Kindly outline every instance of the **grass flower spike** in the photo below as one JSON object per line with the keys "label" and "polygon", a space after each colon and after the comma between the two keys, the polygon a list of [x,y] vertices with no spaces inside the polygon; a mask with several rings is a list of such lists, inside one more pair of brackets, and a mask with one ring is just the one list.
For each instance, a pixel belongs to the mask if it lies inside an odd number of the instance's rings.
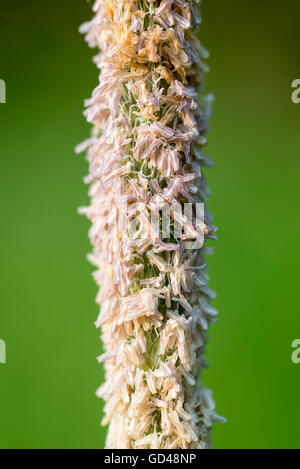
{"label": "grass flower spike", "polygon": [[[203,60],[208,55],[194,34],[200,21],[198,0],[97,0],[93,6],[94,18],[80,27],[90,46],[101,49],[94,59],[100,73],[99,84],[86,104],[85,116],[93,126],[92,137],[78,147],[78,151],[87,150],[91,206],[80,209],[91,221],[90,239],[94,248],[89,260],[96,266],[95,279],[100,288],[97,301],[102,308],[96,325],[101,328],[105,351],[98,361],[104,362],[106,379],[96,394],[105,400],[105,417],[103,423],[109,425],[106,448],[135,449],[173,449],[184,448],[199,449],[209,447],[209,434],[214,422],[222,419],[216,415],[211,392],[199,384],[201,369],[206,365],[204,356],[208,325],[215,321],[216,311],[209,303],[214,294],[208,286],[204,255],[210,249],[202,243],[191,249],[186,243],[198,237],[194,224],[188,222],[183,206],[191,206],[194,221],[197,206],[205,203],[209,193],[202,171],[210,162],[202,152],[206,139],[208,111],[207,101],[197,99],[207,66]],[[167,234],[161,232],[162,208],[166,205],[180,209],[170,211],[170,228]],[[207,210],[202,223],[205,239],[215,239],[215,229]],[[129,235],[129,227],[137,220],[134,235]],[[184,236],[177,236],[177,226],[184,227]],[[152,215],[156,210],[157,224],[153,226]]]}

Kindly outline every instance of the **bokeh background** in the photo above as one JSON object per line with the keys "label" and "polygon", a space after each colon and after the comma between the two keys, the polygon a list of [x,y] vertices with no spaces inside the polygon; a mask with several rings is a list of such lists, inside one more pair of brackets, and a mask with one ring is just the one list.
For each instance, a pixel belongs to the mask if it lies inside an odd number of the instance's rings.
{"label": "bokeh background", "polygon": [[[89,223],[77,214],[77,207],[88,203],[87,188],[82,182],[88,166],[83,157],[74,154],[73,147],[89,135],[90,130],[82,115],[83,103],[97,83],[97,71],[91,60],[93,55],[78,32],[78,25],[91,17],[91,4],[84,0],[1,0],[0,25],[0,77],[7,82],[7,104],[0,104],[0,214],[1,218],[0,245],[0,337],[7,343],[7,365],[0,365],[0,448],[104,448],[105,429],[100,426],[103,405],[95,396],[95,390],[103,379],[102,370],[94,358],[102,352],[98,333],[93,324],[99,312],[95,303],[96,287],[91,277],[92,268],[85,259],[90,246],[87,235]],[[220,311],[219,323],[211,328],[207,355],[210,365],[203,378],[206,385],[213,389],[219,413],[227,417],[229,423],[217,425],[212,432],[215,448],[300,448],[300,366],[291,362],[291,341],[300,337],[299,278],[299,236],[300,106],[291,103],[291,81],[300,77],[300,1],[248,0],[205,0],[203,6],[202,42],[211,52],[211,71],[206,80],[205,91],[214,93],[216,97],[207,152],[217,163],[207,174],[213,194],[209,205],[219,229],[219,237],[214,256],[210,258],[211,286],[219,292],[215,304]]]}

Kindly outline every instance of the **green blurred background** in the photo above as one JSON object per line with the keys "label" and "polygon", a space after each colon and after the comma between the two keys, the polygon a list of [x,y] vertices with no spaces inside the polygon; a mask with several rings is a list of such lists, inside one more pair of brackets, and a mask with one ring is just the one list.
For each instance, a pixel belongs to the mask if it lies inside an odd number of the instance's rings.
{"label": "green blurred background", "polygon": [[[85,257],[90,248],[87,235],[89,223],[77,214],[77,206],[88,203],[87,188],[82,182],[88,167],[83,157],[74,155],[73,147],[89,135],[90,130],[82,115],[83,103],[97,83],[98,73],[91,59],[93,54],[77,31],[80,23],[91,17],[91,4],[83,0],[1,0],[0,25],[0,77],[7,82],[7,104],[0,104],[1,210],[0,337],[7,343],[7,365],[0,365],[0,448],[100,448],[104,446],[105,430],[100,425],[102,405],[95,396],[95,390],[102,380],[102,371],[95,358],[102,350],[94,323],[99,310],[95,303],[96,287],[91,277],[92,269]],[[207,152],[217,163],[208,175],[213,194],[210,203],[220,235],[214,256],[210,258],[211,286],[219,292],[215,304],[220,311],[219,323],[211,328],[207,357],[211,366],[204,374],[204,383],[213,389],[219,413],[227,417],[229,423],[217,425],[212,432],[215,448],[299,448],[300,392],[300,366],[291,362],[291,341],[300,337],[299,278],[299,188],[300,106],[291,103],[291,81],[300,77],[300,1],[248,0],[205,0],[203,7],[202,41],[211,52],[211,73],[207,76],[205,90],[216,95]]]}

